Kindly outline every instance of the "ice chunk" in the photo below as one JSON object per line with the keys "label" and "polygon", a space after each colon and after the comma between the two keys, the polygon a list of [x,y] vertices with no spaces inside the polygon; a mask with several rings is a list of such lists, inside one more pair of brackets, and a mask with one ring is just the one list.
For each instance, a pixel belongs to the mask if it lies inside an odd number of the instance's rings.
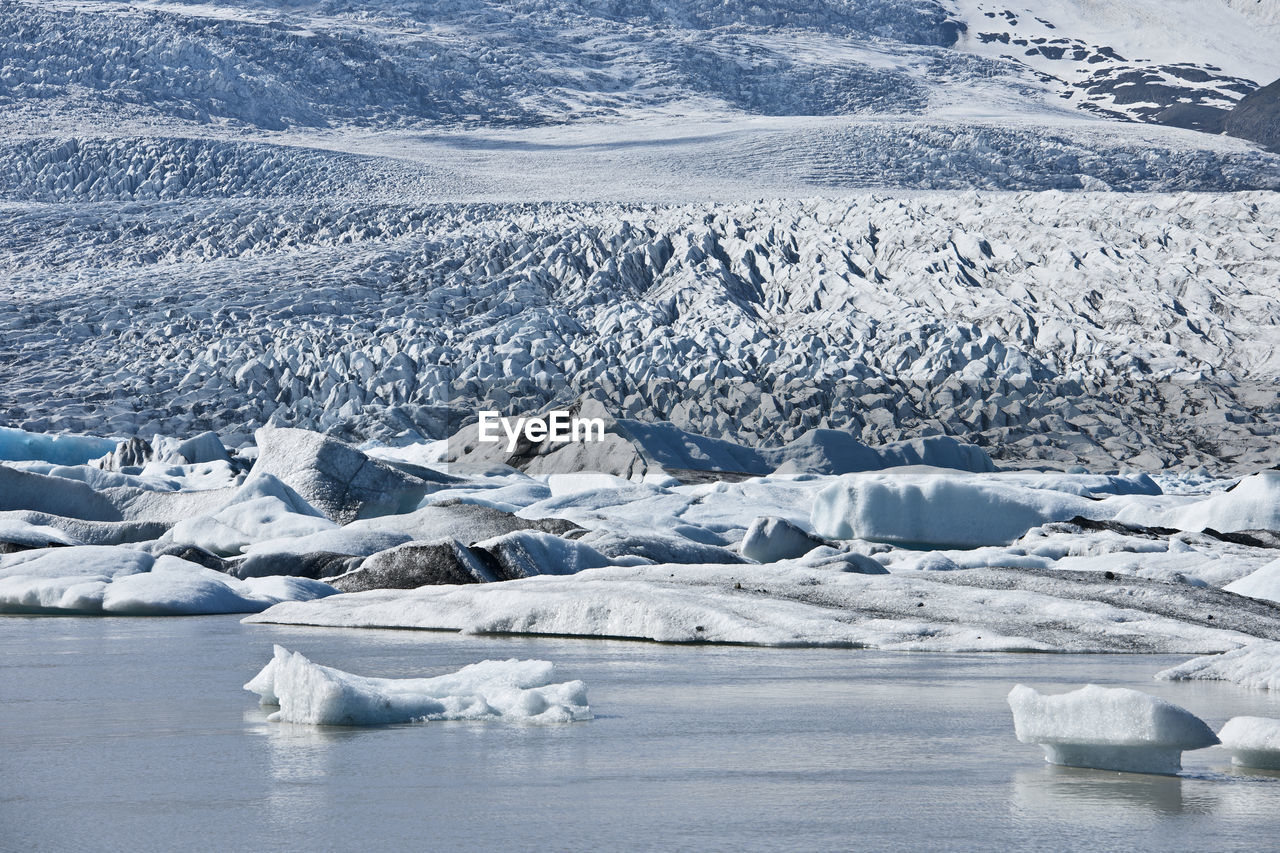
{"label": "ice chunk", "polygon": [[1280,690],[1280,642],[1268,641],[1259,641],[1224,653],[1198,657],[1157,673],[1155,677],[1161,680],[1217,680],[1229,682],[1246,688]]}
{"label": "ice chunk", "polygon": [[1280,603],[1280,560],[1274,560],[1246,576],[1224,587],[1227,591],[1257,599]]}
{"label": "ice chunk", "polygon": [[114,451],[117,445],[117,440],[83,435],[53,435],[31,432],[14,428],[0,427],[0,460],[22,461],[31,460],[45,461],[58,465],[80,465]]}
{"label": "ice chunk", "polygon": [[106,497],[85,483],[62,477],[35,473],[0,464],[0,511],[31,511],[89,521],[121,521],[123,517],[119,508]]}
{"label": "ice chunk", "polygon": [[612,561],[589,545],[535,530],[519,530],[477,543],[471,550],[489,558],[490,567],[500,580],[507,580],[545,575],[569,575],[588,569],[611,565]]}
{"label": "ice chunk", "polygon": [[436,541],[448,538],[454,538],[468,545],[518,530],[533,529],[559,535],[582,530],[579,526],[567,520],[551,518],[523,518],[495,508],[450,500],[429,504],[414,512],[402,515],[359,520],[342,527],[343,533],[354,533],[362,531],[392,531],[405,534],[415,541]]}
{"label": "ice chunk", "polygon": [[1241,766],[1280,771],[1280,719],[1246,716],[1231,718],[1218,733],[1221,743],[1232,752],[1232,763]]}
{"label": "ice chunk", "polygon": [[455,539],[448,539],[436,542],[413,542],[391,548],[373,555],[351,570],[328,581],[343,592],[358,592],[373,589],[411,589],[426,585],[485,583],[499,580],[496,574],[467,546]]}
{"label": "ice chunk", "polygon": [[412,511],[429,491],[431,485],[420,478],[407,474],[348,445],[320,433],[284,428],[262,428],[255,434],[259,455],[252,472],[273,474],[331,519],[342,524],[360,518]]}
{"label": "ice chunk", "polygon": [[766,516],[756,517],[748,529],[742,541],[741,549],[743,556],[761,563],[769,563],[802,556],[812,550],[827,544],[785,519]]}
{"label": "ice chunk", "polygon": [[227,556],[240,554],[245,548],[257,542],[287,538],[307,537],[317,533],[337,530],[338,526],[320,515],[294,492],[271,475],[255,472],[222,508],[211,514],[181,520],[170,531],[167,538],[174,543],[195,545],[217,555]]}
{"label": "ice chunk", "polygon": [[56,545],[72,545],[81,544],[57,528],[47,525],[33,524],[17,518],[0,518],[0,554],[29,549],[41,549]]}
{"label": "ice chunk", "polygon": [[488,660],[467,666],[454,673],[431,678],[391,679],[363,677],[320,665],[277,645],[272,659],[244,688],[258,694],[263,705],[278,705],[280,709],[269,716],[272,721],[320,725],[364,726],[427,721],[506,719],[544,723],[567,722],[592,719],[584,684],[580,681],[554,683],[555,665],[542,660]]}
{"label": "ice chunk", "polygon": [[580,472],[552,474],[546,478],[551,497],[556,497],[601,489],[624,488],[632,485],[631,481],[609,473],[593,471],[584,471]]}
{"label": "ice chunk", "polygon": [[886,473],[845,475],[816,495],[811,515],[812,526],[816,534],[833,539],[859,539],[936,547],[973,547],[1008,544],[1025,534],[1029,529],[1050,522],[1108,512],[1098,502],[1052,490],[1028,488],[976,476],[913,472],[905,474]]}
{"label": "ice chunk", "polygon": [[609,528],[602,528],[588,533],[575,541],[589,545],[604,555],[619,563],[626,560],[641,561],[645,560],[657,563],[705,564],[710,563],[744,563],[742,557],[724,547],[695,541],[675,533],[621,531]]}
{"label": "ice chunk", "polygon": [[151,445],[143,439],[135,436],[127,440],[119,442],[112,452],[90,462],[93,467],[107,471],[120,472],[133,468],[138,468],[147,464],[153,457],[153,451]]}
{"label": "ice chunk", "polygon": [[878,454],[881,458],[881,467],[886,468],[901,466],[921,465],[972,472],[992,472],[996,470],[996,466],[987,453],[979,447],[959,441],[949,436],[930,436],[890,443],[878,449]]}
{"label": "ice chunk", "polygon": [[1181,752],[1216,745],[1219,739],[1201,719],[1182,708],[1139,691],[1123,688],[1106,688],[1091,684],[1065,694],[1045,695],[1020,683],[1011,690],[1008,699],[1014,718],[1016,736],[1020,742],[1041,744],[1048,762],[1061,765],[1146,773],[1175,774],[1181,769]]}
{"label": "ice chunk", "polygon": [[155,557],[144,552],[120,547],[96,546],[72,546],[0,556],[0,613],[41,613],[149,615],[183,615],[256,612],[283,601],[308,601],[337,592],[321,582],[297,578],[267,578],[242,581],[170,555]]}
{"label": "ice chunk", "polygon": [[328,579],[347,573],[359,566],[362,558],[356,555],[329,551],[301,552],[286,551],[282,552],[253,552],[242,560],[229,565],[225,570],[237,578],[243,579],[279,576],[288,576],[318,579]]}
{"label": "ice chunk", "polygon": [[216,433],[208,431],[185,440],[157,437],[154,443],[154,456],[157,461],[170,464],[187,465],[220,461],[230,463],[231,459],[220,439]]}
{"label": "ice chunk", "polygon": [[1222,532],[1259,529],[1268,530],[1280,530],[1280,470],[1267,470],[1244,478],[1230,490],[1209,497],[1168,513],[1164,523],[1182,530],[1202,531],[1209,528]]}

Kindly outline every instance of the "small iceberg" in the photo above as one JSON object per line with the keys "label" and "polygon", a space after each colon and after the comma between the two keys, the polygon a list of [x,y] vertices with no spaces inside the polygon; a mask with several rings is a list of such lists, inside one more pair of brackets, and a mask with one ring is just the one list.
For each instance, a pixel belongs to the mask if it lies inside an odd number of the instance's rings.
{"label": "small iceberg", "polygon": [[1181,752],[1219,744],[1218,738],[1204,722],[1183,708],[1136,690],[1089,685],[1066,694],[1044,695],[1020,683],[1011,690],[1008,700],[1013,713],[1018,741],[1041,744],[1048,762],[1059,765],[1143,773],[1174,774],[1181,770]]}
{"label": "small iceberg", "polygon": [[271,721],[318,725],[365,726],[444,720],[510,719],[540,723],[568,722],[592,719],[583,681],[554,682],[555,668],[551,662],[534,660],[488,660],[467,666],[456,672],[432,678],[390,679],[363,677],[313,663],[304,656],[275,645],[273,658],[244,688],[259,695],[262,705],[278,705],[280,709],[267,717]]}
{"label": "small iceberg", "polygon": [[1270,770],[1280,770],[1280,719],[1243,716],[1230,719],[1223,727],[1218,735],[1223,745],[1231,751],[1233,765]]}
{"label": "small iceberg", "polygon": [[1225,653],[1200,656],[1155,674],[1157,680],[1220,680],[1251,689],[1280,690],[1280,642],[1270,641],[1255,641],[1247,645]]}

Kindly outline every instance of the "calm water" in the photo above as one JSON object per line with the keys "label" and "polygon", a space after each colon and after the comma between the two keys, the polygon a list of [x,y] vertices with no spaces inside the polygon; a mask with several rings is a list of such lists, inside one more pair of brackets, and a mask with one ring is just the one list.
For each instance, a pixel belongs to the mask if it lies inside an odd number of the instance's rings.
{"label": "calm water", "polygon": [[[1015,681],[1062,689],[1088,681],[1141,688],[1184,705],[1216,727],[1238,713],[1280,716],[1280,698],[1223,685],[1157,683],[1150,675],[1182,657],[1140,656],[938,655],[840,651],[678,647],[606,641],[465,637],[438,633],[324,630],[240,625],[236,617],[126,619],[0,617],[0,847],[7,849],[542,850],[757,849],[1265,849],[1280,829],[1280,775],[1234,771],[1221,748],[1185,754],[1183,778],[1163,778],[1045,766],[1038,747],[1017,744],[1004,696]],[[544,727],[495,723],[445,723],[358,730],[270,724],[241,685],[269,659],[273,641],[354,673],[395,677],[443,672],[484,658],[537,657],[556,661],[565,677],[586,680],[597,720]]]}

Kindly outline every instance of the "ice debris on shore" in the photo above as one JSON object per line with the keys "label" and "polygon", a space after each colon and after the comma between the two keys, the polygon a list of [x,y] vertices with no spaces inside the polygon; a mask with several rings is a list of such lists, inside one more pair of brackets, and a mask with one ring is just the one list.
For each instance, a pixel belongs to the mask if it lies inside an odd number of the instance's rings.
{"label": "ice debris on shore", "polygon": [[1008,699],[1014,718],[1016,736],[1020,742],[1040,744],[1049,763],[1070,766],[1144,773],[1175,774],[1181,770],[1181,752],[1216,745],[1220,740],[1202,720],[1182,708],[1139,691],[1123,688],[1106,688],[1091,684],[1065,694],[1045,695],[1020,683],[1011,690]]}
{"label": "ice debris on shore", "polygon": [[560,723],[592,719],[583,681],[555,682],[556,670],[551,662],[535,660],[488,660],[466,666],[456,672],[435,677],[395,679],[364,677],[314,663],[303,656],[276,644],[273,658],[244,688],[259,695],[261,704],[280,708],[267,718],[271,721],[316,725],[369,726],[428,721],[505,719],[537,723]]}

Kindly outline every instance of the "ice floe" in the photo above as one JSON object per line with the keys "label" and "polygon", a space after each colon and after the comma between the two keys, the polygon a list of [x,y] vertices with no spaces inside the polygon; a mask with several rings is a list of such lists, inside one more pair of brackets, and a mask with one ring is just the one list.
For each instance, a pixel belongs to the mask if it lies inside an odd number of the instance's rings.
{"label": "ice floe", "polygon": [[1065,694],[1045,695],[1020,683],[1011,690],[1008,700],[1013,713],[1017,740],[1041,745],[1050,764],[1145,773],[1174,774],[1181,770],[1181,752],[1216,745],[1220,740],[1202,720],[1184,709],[1148,694],[1125,688],[1108,688],[1090,684]]}
{"label": "ice floe", "polygon": [[1280,771],[1280,719],[1249,716],[1231,718],[1218,732],[1222,745],[1231,751],[1233,764],[1246,767]]}
{"label": "ice floe", "polygon": [[435,677],[394,679],[363,677],[317,664],[276,644],[273,658],[244,688],[259,695],[262,704],[280,706],[268,719],[272,721],[315,725],[366,726],[446,720],[512,720],[536,723],[561,723],[592,719],[583,681],[555,682],[556,670],[550,662],[534,660],[488,660],[466,666],[456,672]]}

